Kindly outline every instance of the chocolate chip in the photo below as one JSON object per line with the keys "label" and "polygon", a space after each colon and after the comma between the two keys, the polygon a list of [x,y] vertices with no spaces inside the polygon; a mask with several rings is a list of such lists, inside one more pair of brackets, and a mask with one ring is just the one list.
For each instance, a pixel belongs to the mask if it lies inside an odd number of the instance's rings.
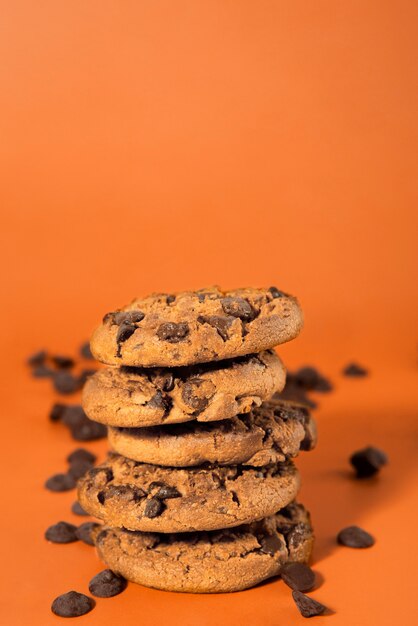
{"label": "chocolate chip", "polygon": [[70,427],[75,426],[79,424],[84,422],[87,417],[81,405],[66,405],[64,409],[61,417],[62,421],[66,426]]}
{"label": "chocolate chip", "polygon": [[92,463],[88,461],[84,460],[84,461],[81,460],[72,462],[69,468],[69,473],[77,480],[86,474],[92,467]]}
{"label": "chocolate chip", "polygon": [[69,372],[65,370],[61,371],[58,371],[53,374],[53,381],[54,387],[57,392],[65,395],[74,393],[81,388],[81,383],[79,378],[74,376]]}
{"label": "chocolate chip", "polygon": [[281,578],[288,586],[294,590],[305,592],[310,591],[315,586],[315,574],[309,566],[303,563],[297,562],[288,562],[283,565],[281,571]]}
{"label": "chocolate chip", "polygon": [[77,527],[72,524],[62,521],[56,524],[51,526],[46,530],[45,534],[45,538],[49,541],[55,543],[59,543],[64,544],[74,542],[78,540],[76,533]]}
{"label": "chocolate chip", "polygon": [[286,537],[287,541],[288,547],[290,551],[298,548],[306,538],[307,534],[310,534],[310,527],[301,522],[300,523],[293,525]]}
{"label": "chocolate chip", "polygon": [[35,367],[32,371],[32,375],[36,378],[42,378],[51,377],[54,375],[54,371],[50,368],[42,364],[40,365]]}
{"label": "chocolate chip", "polygon": [[[207,406],[210,400],[201,393],[204,391],[205,385],[205,381],[198,378],[194,378],[183,384],[182,389],[181,395],[184,402],[193,409],[199,413],[203,411]],[[199,390],[203,387],[202,391]]]}
{"label": "chocolate chip", "polygon": [[168,392],[173,390],[174,386],[174,377],[172,373],[157,373],[152,379],[153,384],[160,390]]}
{"label": "chocolate chip", "polygon": [[87,418],[82,424],[78,424],[71,428],[71,434],[74,440],[79,441],[92,441],[104,438],[107,436],[107,429],[105,425],[95,422]]}
{"label": "chocolate chip", "polygon": [[361,479],[370,477],[379,472],[380,468],[388,463],[388,457],[383,451],[371,446],[370,446],[351,454],[350,461],[356,472],[356,477]]}
{"label": "chocolate chip", "polygon": [[302,616],[307,618],[315,616],[323,615],[326,610],[327,612],[327,607],[312,598],[309,597],[297,590],[293,590],[292,595],[297,607],[299,610]]}
{"label": "chocolate chip", "polygon": [[104,321],[109,321],[113,324],[120,325],[124,323],[133,324],[139,323],[144,319],[145,315],[143,312],[138,310],[139,311],[118,311],[109,313],[105,316]]}
{"label": "chocolate chip", "polygon": [[283,541],[276,535],[269,535],[261,538],[260,542],[262,551],[268,554],[273,555],[283,549]]}
{"label": "chocolate chip", "polygon": [[221,298],[221,303],[223,311],[228,315],[239,318],[245,322],[249,322],[253,320],[257,315],[257,313],[246,299],[238,297],[227,297],[222,299]]}
{"label": "chocolate chip", "polygon": [[[181,497],[181,493],[177,489],[176,487],[168,485],[163,483],[159,485],[158,493],[155,493],[153,497],[161,500],[177,498]],[[151,489],[157,485],[155,483],[151,483],[149,487]]]}
{"label": "chocolate chip", "polygon": [[74,477],[69,474],[58,473],[50,477],[45,483],[45,487],[49,490],[55,492],[61,492],[68,491],[76,487],[76,482]]}
{"label": "chocolate chip", "polygon": [[316,368],[309,366],[305,366],[296,371],[294,374],[291,374],[296,384],[309,391],[315,391],[324,393],[332,390],[332,386],[329,380],[322,376]]}
{"label": "chocolate chip", "polygon": [[76,535],[79,540],[83,541],[86,545],[95,546],[94,542],[92,538],[92,531],[101,526],[94,522],[85,522],[79,526],[76,530]]}
{"label": "chocolate chip", "polygon": [[44,364],[47,358],[47,352],[44,350],[40,350],[30,356],[27,360],[27,364],[32,367],[34,367],[39,366]]}
{"label": "chocolate chip", "polygon": [[160,325],[157,331],[157,335],[160,340],[167,341],[171,343],[177,343],[185,340],[189,334],[189,327],[187,323],[181,322],[180,323],[168,322]]}
{"label": "chocolate chip", "polygon": [[80,354],[82,358],[89,360],[93,360],[94,358],[90,348],[90,344],[87,340],[87,342],[83,343],[81,347],[80,348]]}
{"label": "chocolate chip", "polygon": [[281,291],[275,287],[273,286],[268,289],[274,299],[277,298],[286,297],[287,295],[285,292]]}
{"label": "chocolate chip", "polygon": [[55,403],[52,407],[49,414],[49,419],[54,422],[59,421],[61,420],[67,407],[67,405],[62,404],[58,403]]}
{"label": "chocolate chip", "polygon": [[75,364],[74,360],[70,357],[61,355],[55,355],[51,357],[51,358],[54,364],[57,368],[64,369],[72,368]]}
{"label": "chocolate chip", "polygon": [[89,514],[90,513],[86,512],[78,501],[76,501],[72,504],[71,509],[72,513],[79,516],[88,516]]}
{"label": "chocolate chip", "polygon": [[340,531],[337,536],[337,540],[340,545],[342,545],[353,548],[367,548],[373,546],[375,542],[375,539],[369,533],[357,526],[349,526]]}
{"label": "chocolate chip", "polygon": [[351,377],[364,377],[368,375],[368,371],[366,369],[359,365],[355,363],[350,363],[344,368],[343,372],[342,372],[344,376]]}
{"label": "chocolate chip", "polygon": [[101,505],[104,505],[105,501],[105,492],[103,491],[99,491],[97,495],[97,499]]}
{"label": "chocolate chip", "polygon": [[126,341],[135,331],[137,327],[135,325],[128,322],[123,322],[119,327],[117,334],[116,340],[118,344],[120,344]]}
{"label": "chocolate chip", "polygon": [[151,408],[155,408],[164,410],[164,414],[167,414],[171,410],[173,403],[172,398],[163,394],[159,389],[147,403],[147,406]]}
{"label": "chocolate chip", "polygon": [[81,593],[74,591],[70,591],[59,596],[52,601],[51,609],[54,614],[63,617],[76,617],[81,616],[89,612],[94,608],[95,604],[93,599]]}
{"label": "chocolate chip", "polygon": [[124,591],[127,585],[126,579],[109,569],[106,569],[101,572],[92,578],[89,584],[89,590],[94,596],[104,598],[112,597],[119,594]]}
{"label": "chocolate chip", "polygon": [[114,497],[123,502],[127,502],[132,501],[137,502],[146,497],[146,493],[142,489],[137,487],[134,485],[123,484],[125,485],[111,485],[105,489],[104,498],[106,500]]}
{"label": "chocolate chip", "polygon": [[149,518],[154,518],[159,516],[162,514],[166,507],[163,501],[159,499],[155,498],[151,498],[146,503],[144,511],[144,515]]}
{"label": "chocolate chip", "polygon": [[167,305],[168,305],[174,302],[176,298],[176,296],[172,294],[168,294],[166,297],[166,301]]}
{"label": "chocolate chip", "polygon": [[218,316],[213,315],[211,316],[199,316],[197,320],[200,323],[204,324],[204,323],[208,324],[214,328],[222,339],[226,342],[229,338],[229,330],[235,318],[230,317]]}
{"label": "chocolate chip", "polygon": [[93,465],[98,458],[93,453],[86,449],[82,448],[78,448],[70,453],[66,459],[68,463],[87,462]]}

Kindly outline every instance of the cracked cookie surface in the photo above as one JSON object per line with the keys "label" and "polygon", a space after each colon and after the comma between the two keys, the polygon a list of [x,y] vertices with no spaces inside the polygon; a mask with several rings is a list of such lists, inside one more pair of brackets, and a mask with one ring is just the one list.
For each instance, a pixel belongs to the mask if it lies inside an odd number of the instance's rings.
{"label": "cracked cookie surface", "polygon": [[271,515],[294,500],[299,486],[299,474],[291,461],[259,468],[249,468],[237,466],[202,466],[194,468],[170,468],[136,462],[112,453],[106,462],[88,471],[78,482],[78,494],[80,503],[84,510],[104,521],[107,525],[134,530],[168,533],[227,528],[250,522]]}
{"label": "cracked cookie surface", "polygon": [[136,299],[123,309],[109,313],[104,317],[103,322],[95,331],[91,340],[91,350],[98,360],[108,364],[153,367],[172,367],[233,358],[262,351],[295,338],[300,332],[303,322],[302,312],[296,299],[273,287],[266,289],[246,288],[222,292],[217,286],[206,289],[174,294],[154,294],[142,299]]}
{"label": "cracked cookie surface", "polygon": [[181,592],[209,593],[237,591],[248,588],[270,577],[279,575],[282,567],[286,562],[308,562],[312,550],[313,536],[309,515],[302,505],[293,502],[276,514],[253,523],[219,531],[179,534],[164,534],[135,532],[122,529],[106,528],[97,531],[95,541],[100,558],[113,570],[133,582],[158,589]]}
{"label": "cracked cookie surface", "polygon": [[284,388],[286,372],[283,364],[274,351],[267,350],[260,353],[231,360],[192,366],[166,369],[123,367],[107,367],[97,372],[87,380],[83,390],[83,408],[91,419],[111,426],[140,427],[183,422],[194,420],[205,422],[226,419],[247,411],[273,395],[274,391],[280,391]]}
{"label": "cracked cookie surface", "polygon": [[238,415],[230,419],[216,422],[206,423],[190,422],[186,424],[177,424],[147,428],[116,428],[110,427],[108,432],[109,444],[114,451],[128,458],[141,462],[174,467],[183,467],[199,465],[204,463],[233,464],[242,464],[252,466],[262,466],[283,461],[296,456],[300,450],[312,450],[316,444],[316,425],[307,408],[286,401],[270,400],[246,414]]}

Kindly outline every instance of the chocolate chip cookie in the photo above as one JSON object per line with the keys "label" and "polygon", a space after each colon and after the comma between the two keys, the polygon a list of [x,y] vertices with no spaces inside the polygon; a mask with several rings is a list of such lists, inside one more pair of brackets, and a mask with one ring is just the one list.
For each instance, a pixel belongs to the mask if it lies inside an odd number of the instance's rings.
{"label": "chocolate chip cookie", "polygon": [[124,427],[139,427],[190,421],[195,420],[204,422],[229,418],[239,413],[248,411],[254,406],[259,406],[263,400],[272,396],[275,391],[281,391],[285,383],[285,368],[277,355],[272,351],[264,351],[258,354],[242,357],[236,359],[186,367],[159,369],[124,367],[108,367],[99,371],[88,380],[83,390],[83,407],[89,417],[94,420],[108,425]]}
{"label": "chocolate chip cookie", "polygon": [[237,591],[248,588],[266,579],[280,574],[281,567],[287,562],[308,562],[312,550],[313,536],[309,515],[301,504],[292,503],[276,514],[256,522],[231,529],[208,532],[175,534],[164,534],[133,532],[123,529],[105,528],[98,531],[95,541],[100,558],[112,569],[133,582],[158,589],[180,592],[209,593]]}
{"label": "chocolate chip cookie", "polygon": [[123,309],[108,313],[94,333],[91,342],[92,353],[98,360],[108,364],[119,365],[155,367],[172,367],[221,360],[258,352],[291,340],[299,334],[303,323],[302,313],[297,300],[274,287],[266,289],[246,288],[222,292],[217,286],[206,289],[174,294],[153,294],[143,299],[137,299]]}
{"label": "chocolate chip cookie", "polygon": [[88,472],[78,483],[79,501],[84,510],[104,521],[107,525],[134,530],[168,533],[227,528],[250,522],[271,515],[294,499],[299,486],[299,474],[290,461],[260,468],[247,468],[239,466],[202,466],[188,469],[163,467],[135,462],[115,454],[110,454],[106,462]]}
{"label": "chocolate chip cookie", "polygon": [[317,437],[315,423],[307,408],[284,401],[272,400],[245,414],[238,415],[230,419],[203,424],[195,421],[185,424],[177,424],[147,428],[109,428],[108,435],[111,448],[116,452],[131,459],[141,462],[176,467],[194,466],[209,462],[223,465],[238,464],[261,466],[284,461],[289,458],[297,456],[300,450],[312,450],[315,446]]}

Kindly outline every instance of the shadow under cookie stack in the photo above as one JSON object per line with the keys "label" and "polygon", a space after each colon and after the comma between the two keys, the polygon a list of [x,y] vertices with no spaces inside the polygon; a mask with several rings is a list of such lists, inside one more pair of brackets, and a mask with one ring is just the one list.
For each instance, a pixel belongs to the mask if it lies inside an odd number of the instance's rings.
{"label": "shadow under cookie stack", "polygon": [[301,451],[313,449],[316,439],[315,425],[306,407],[287,402],[276,395],[285,385],[285,368],[272,348],[297,336],[302,326],[302,314],[296,299],[272,287],[268,289],[241,289],[225,292],[215,288],[171,295],[155,294],[106,315],[91,339],[91,349],[96,358],[107,365],[88,380],[83,393],[83,406],[89,418],[107,425],[111,453],[103,464],[89,471],[79,482],[79,501],[84,509],[104,522],[94,537],[100,558],[114,571],[139,584],[165,590],[202,593],[235,591],[247,588],[279,573],[287,562],[308,562],[314,539],[307,510],[295,501],[299,487],[299,475],[291,459]]}

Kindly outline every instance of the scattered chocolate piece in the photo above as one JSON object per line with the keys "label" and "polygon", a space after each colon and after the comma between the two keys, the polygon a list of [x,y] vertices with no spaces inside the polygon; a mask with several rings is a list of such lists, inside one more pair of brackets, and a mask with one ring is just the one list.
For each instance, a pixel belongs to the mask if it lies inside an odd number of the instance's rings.
{"label": "scattered chocolate piece", "polygon": [[380,469],[380,468],[388,463],[388,457],[383,451],[371,446],[370,446],[356,452],[351,455],[350,460],[351,465],[353,466],[356,472],[356,477],[361,479],[370,477],[376,474]]}
{"label": "scattered chocolate piece", "polygon": [[88,462],[93,465],[97,459],[97,458],[93,453],[86,449],[82,448],[78,448],[68,455],[67,459],[68,463],[84,462]]}
{"label": "scattered chocolate piece", "polygon": [[90,343],[88,341],[84,343],[83,343],[81,347],[80,348],[80,354],[82,358],[89,360],[94,360],[94,357],[91,351],[90,347]]}
{"label": "scattered chocolate piece", "polygon": [[52,407],[49,414],[49,419],[54,422],[59,421],[61,420],[67,407],[67,405],[62,404],[58,403],[55,403]]}
{"label": "scattered chocolate piece", "polygon": [[279,399],[295,402],[305,405],[310,408],[314,409],[317,408],[317,404],[307,396],[306,391],[296,384],[290,379],[288,379],[283,390],[279,393],[277,393],[273,396]]}
{"label": "scattered chocolate piece", "polygon": [[72,368],[75,364],[75,362],[73,358],[67,356],[59,355],[55,355],[50,357],[55,366],[60,369],[65,369]]}
{"label": "scattered chocolate piece", "polygon": [[59,473],[50,477],[45,483],[45,487],[49,490],[55,492],[61,492],[68,491],[76,487],[76,480],[69,474]]}
{"label": "scattered chocolate piece", "polygon": [[100,526],[100,524],[93,522],[85,522],[79,526],[76,530],[76,534],[77,538],[84,542],[86,544],[91,546],[95,546],[92,536],[92,531]]}
{"label": "scattered chocolate piece", "polygon": [[303,563],[295,562],[290,562],[283,565],[281,572],[281,578],[291,589],[302,592],[306,592],[312,590],[315,584],[315,574],[309,566]]}
{"label": "scattered chocolate piece", "polygon": [[41,364],[43,365],[36,366],[32,371],[32,375],[36,378],[42,378],[51,377],[54,375],[54,371],[50,368],[45,365]]}
{"label": "scattered chocolate piece", "polygon": [[166,507],[166,506],[162,500],[156,498],[152,498],[147,501],[144,511],[144,515],[149,518],[154,518],[162,514]]}
{"label": "scattered chocolate piece", "polygon": [[34,367],[39,366],[44,364],[47,358],[47,352],[44,350],[40,350],[30,356],[27,360],[27,364],[32,367]]}
{"label": "scattered chocolate piece", "polygon": [[86,420],[81,423],[76,425],[71,428],[71,434],[74,440],[79,441],[91,441],[96,440],[107,437],[107,429],[105,425],[98,423],[86,418]]}
{"label": "scattered chocolate piece", "polygon": [[343,372],[342,372],[344,376],[351,377],[364,377],[368,375],[368,371],[366,369],[359,365],[355,363],[350,363],[344,368]]}
{"label": "scattered chocolate piece", "polygon": [[51,526],[46,530],[45,534],[45,538],[49,541],[56,543],[64,544],[74,542],[78,540],[78,538],[76,534],[77,528],[76,526],[67,522],[61,521],[56,524]]}
{"label": "scattered chocolate piece", "polygon": [[71,463],[68,472],[77,480],[86,474],[93,466],[92,462],[85,460],[79,460]]}
{"label": "scattered chocolate piece", "polygon": [[293,590],[292,595],[298,609],[303,617],[310,618],[310,617],[322,615],[327,609],[327,607],[312,598],[305,595],[301,592],[297,590]]}
{"label": "scattered chocolate piece", "polygon": [[72,513],[79,516],[89,516],[89,513],[84,510],[81,505],[78,501],[76,501],[72,504],[71,509]]}
{"label": "scattered chocolate piece", "polygon": [[69,427],[72,427],[82,423],[87,419],[88,419],[81,405],[75,404],[77,405],[66,405],[65,409],[62,416],[62,420],[65,425]]}
{"label": "scattered chocolate piece", "polygon": [[95,605],[95,601],[91,598],[81,593],[74,591],[70,591],[59,596],[52,601],[51,609],[54,614],[63,617],[77,617],[85,614],[91,611]]}
{"label": "scattered chocolate piece", "polygon": [[53,381],[54,387],[57,392],[65,395],[74,393],[81,388],[80,378],[76,377],[69,372],[65,370],[60,371],[53,373]]}
{"label": "scattered chocolate piece", "polygon": [[369,533],[357,526],[350,526],[343,529],[338,533],[337,538],[338,544],[353,548],[367,548],[373,546],[376,540]]}
{"label": "scattered chocolate piece", "polygon": [[104,598],[112,597],[119,594],[124,591],[127,585],[126,579],[109,569],[106,569],[101,572],[92,578],[89,584],[89,590],[94,596]]}
{"label": "scattered chocolate piece", "polygon": [[299,386],[309,391],[315,391],[323,393],[329,392],[333,388],[329,380],[324,377],[316,368],[310,366],[306,366],[299,369],[294,373],[290,375]]}

